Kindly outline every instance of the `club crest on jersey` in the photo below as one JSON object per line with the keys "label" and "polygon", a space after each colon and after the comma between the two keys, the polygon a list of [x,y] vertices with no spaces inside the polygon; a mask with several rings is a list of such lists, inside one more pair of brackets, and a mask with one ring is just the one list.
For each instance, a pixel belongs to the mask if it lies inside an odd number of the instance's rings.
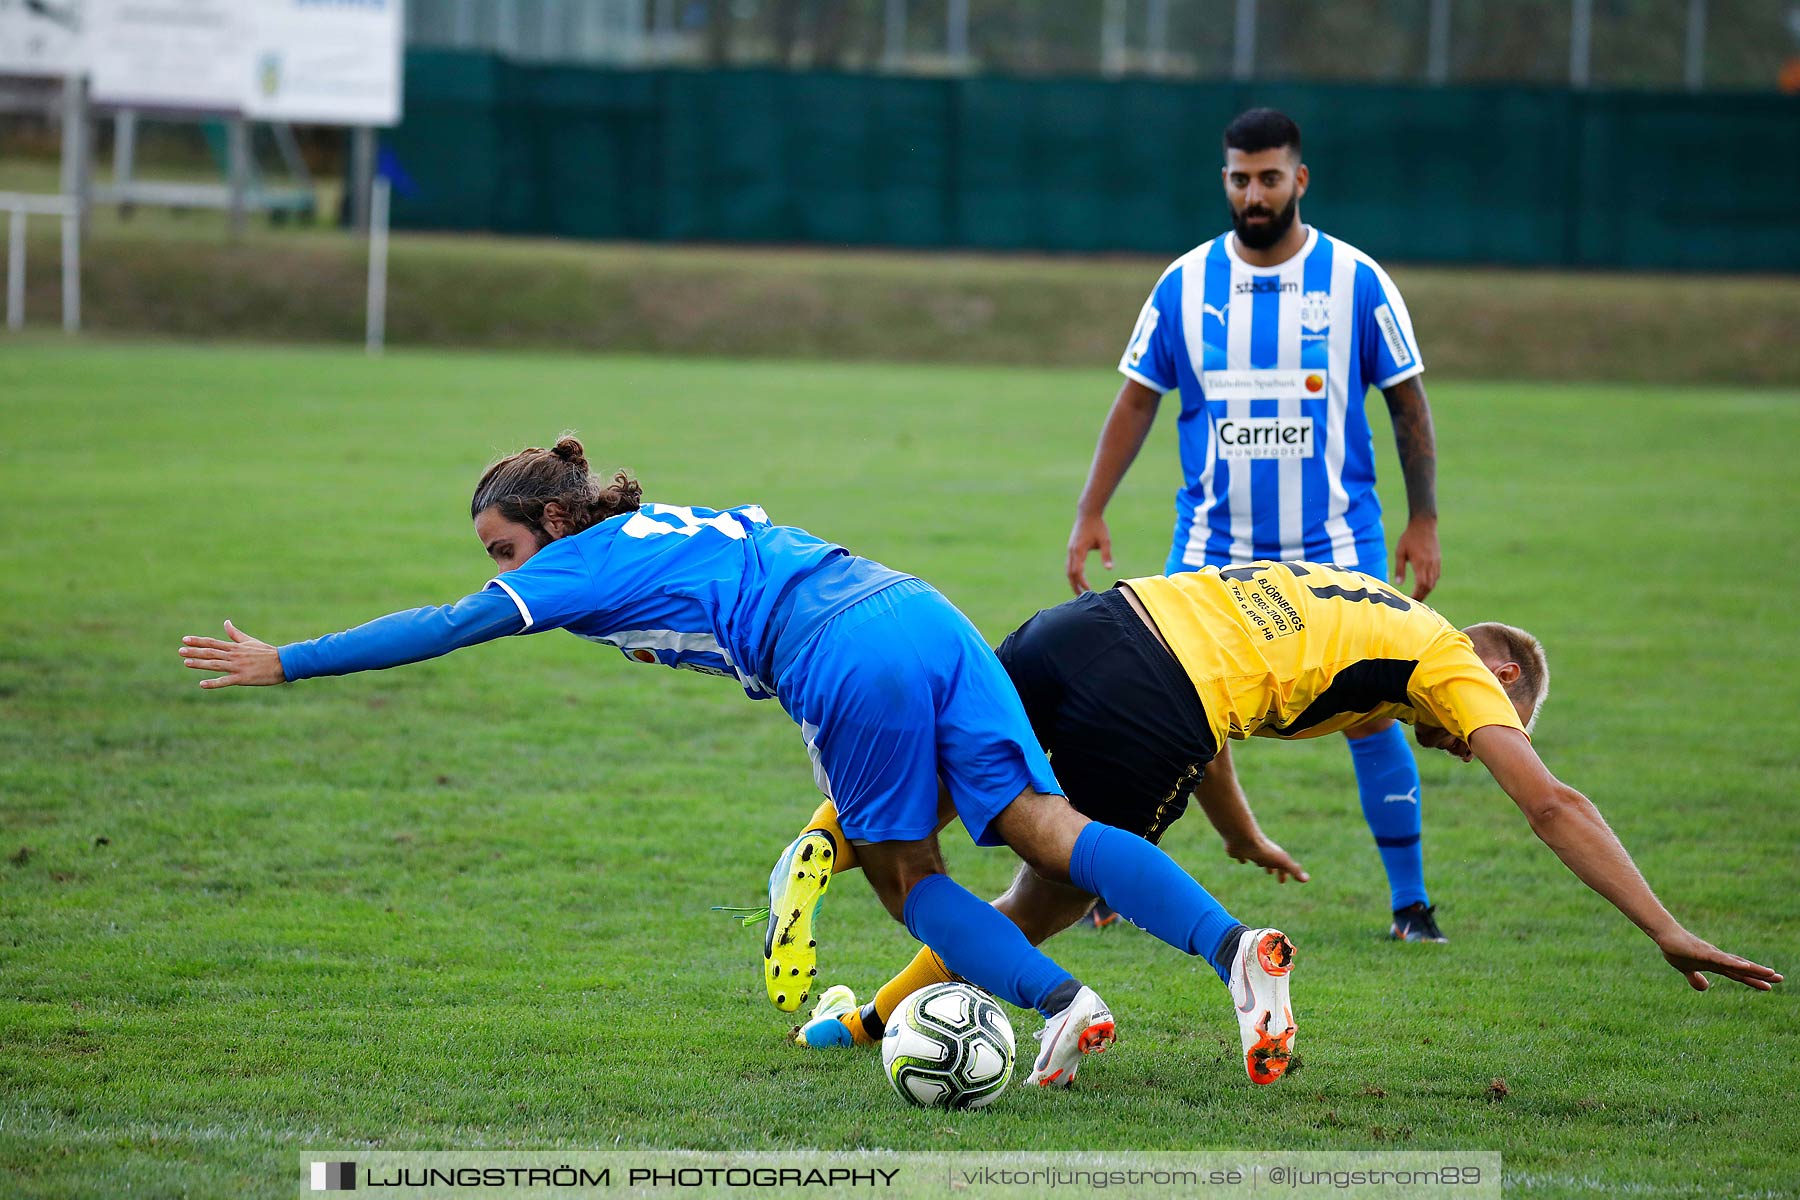
{"label": "club crest on jersey", "polygon": [[1301,298],[1299,306],[1299,320],[1304,334],[1322,335],[1328,331],[1330,323],[1331,297],[1329,291],[1321,290],[1306,291]]}

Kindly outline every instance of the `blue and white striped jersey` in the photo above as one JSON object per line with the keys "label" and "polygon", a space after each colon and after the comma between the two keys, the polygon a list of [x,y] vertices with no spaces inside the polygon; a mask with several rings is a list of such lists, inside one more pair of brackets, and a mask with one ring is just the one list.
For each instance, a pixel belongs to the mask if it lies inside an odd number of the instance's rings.
{"label": "blue and white striped jersey", "polygon": [[1385,543],[1375,483],[1373,440],[1363,404],[1369,385],[1385,389],[1423,370],[1407,308],[1386,272],[1359,250],[1312,227],[1300,252],[1276,268],[1256,268],[1240,259],[1229,233],[1207,242],[1170,264],[1147,301],[1118,369],[1158,393],[1180,390],[1179,442],[1184,481],[1176,497],[1176,523],[1167,572],[1262,559],[1332,562],[1385,574]]}
{"label": "blue and white striped jersey", "polygon": [[562,627],[583,639],[619,647],[628,659],[735,678],[753,700],[773,697],[777,670],[827,617],[907,577],[794,527],[773,525],[759,505],[721,510],[647,503],[637,512],[613,517],[582,532],[549,543],[518,568],[496,577],[488,587],[502,589],[517,607],[527,633]]}

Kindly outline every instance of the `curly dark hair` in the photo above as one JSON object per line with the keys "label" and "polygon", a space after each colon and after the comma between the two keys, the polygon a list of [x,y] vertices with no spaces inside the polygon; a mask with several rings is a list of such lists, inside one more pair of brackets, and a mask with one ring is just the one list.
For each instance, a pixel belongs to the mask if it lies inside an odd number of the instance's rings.
{"label": "curly dark hair", "polygon": [[602,485],[591,473],[582,443],[571,434],[564,434],[552,448],[528,447],[496,462],[487,469],[476,486],[471,501],[471,519],[492,508],[504,518],[526,525],[547,542],[543,521],[546,506],[554,501],[564,509],[576,533],[618,514],[638,511],[643,491],[637,480],[623,470],[615,472],[609,484]]}

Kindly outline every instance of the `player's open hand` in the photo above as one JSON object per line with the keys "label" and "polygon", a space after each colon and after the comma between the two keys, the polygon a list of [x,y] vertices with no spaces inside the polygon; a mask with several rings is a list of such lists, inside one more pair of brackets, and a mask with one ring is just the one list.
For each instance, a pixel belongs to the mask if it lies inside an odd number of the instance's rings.
{"label": "player's open hand", "polygon": [[1285,883],[1290,877],[1301,883],[1309,882],[1310,877],[1303,867],[1278,845],[1265,837],[1254,842],[1242,843],[1228,842],[1225,847],[1228,855],[1240,863],[1249,862],[1263,868],[1267,873],[1275,876],[1278,883]]}
{"label": "player's open hand", "polygon": [[1091,590],[1085,573],[1088,556],[1094,550],[1100,550],[1103,566],[1110,571],[1114,566],[1109,530],[1103,517],[1096,515],[1078,515],[1069,538],[1066,568],[1067,577],[1073,591],[1078,596]]}
{"label": "player's open hand", "polygon": [[1412,568],[1414,587],[1411,595],[1414,600],[1424,600],[1436,586],[1440,578],[1442,559],[1435,518],[1422,517],[1411,520],[1396,543],[1393,580],[1396,587],[1404,586],[1408,565]]}
{"label": "player's open hand", "polygon": [[1703,972],[1710,972],[1738,982],[1757,990],[1770,990],[1773,984],[1783,982],[1783,976],[1769,968],[1723,951],[1682,929],[1676,934],[1658,943],[1664,957],[1676,970],[1682,973],[1695,990],[1706,991],[1710,985]]}
{"label": "player's open hand", "polygon": [[187,667],[198,670],[223,673],[218,677],[206,679],[200,682],[200,688],[210,689],[234,686],[269,686],[286,682],[277,648],[243,633],[228,620],[223,624],[230,640],[191,636],[184,637],[179,652]]}

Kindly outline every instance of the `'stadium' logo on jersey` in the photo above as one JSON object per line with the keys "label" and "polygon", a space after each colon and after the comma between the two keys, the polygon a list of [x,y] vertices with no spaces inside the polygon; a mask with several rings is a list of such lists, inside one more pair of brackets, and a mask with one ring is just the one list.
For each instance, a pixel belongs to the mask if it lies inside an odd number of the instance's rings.
{"label": "'stadium' logo on jersey", "polygon": [[1300,300],[1298,317],[1302,330],[1302,337],[1307,340],[1314,340],[1328,335],[1331,312],[1331,297],[1328,290],[1306,291]]}
{"label": "'stadium' logo on jersey", "polygon": [[1241,281],[1234,288],[1235,293],[1241,295],[1276,294],[1295,292],[1299,291],[1299,283],[1292,281],[1285,281],[1277,277],[1259,277]]}

